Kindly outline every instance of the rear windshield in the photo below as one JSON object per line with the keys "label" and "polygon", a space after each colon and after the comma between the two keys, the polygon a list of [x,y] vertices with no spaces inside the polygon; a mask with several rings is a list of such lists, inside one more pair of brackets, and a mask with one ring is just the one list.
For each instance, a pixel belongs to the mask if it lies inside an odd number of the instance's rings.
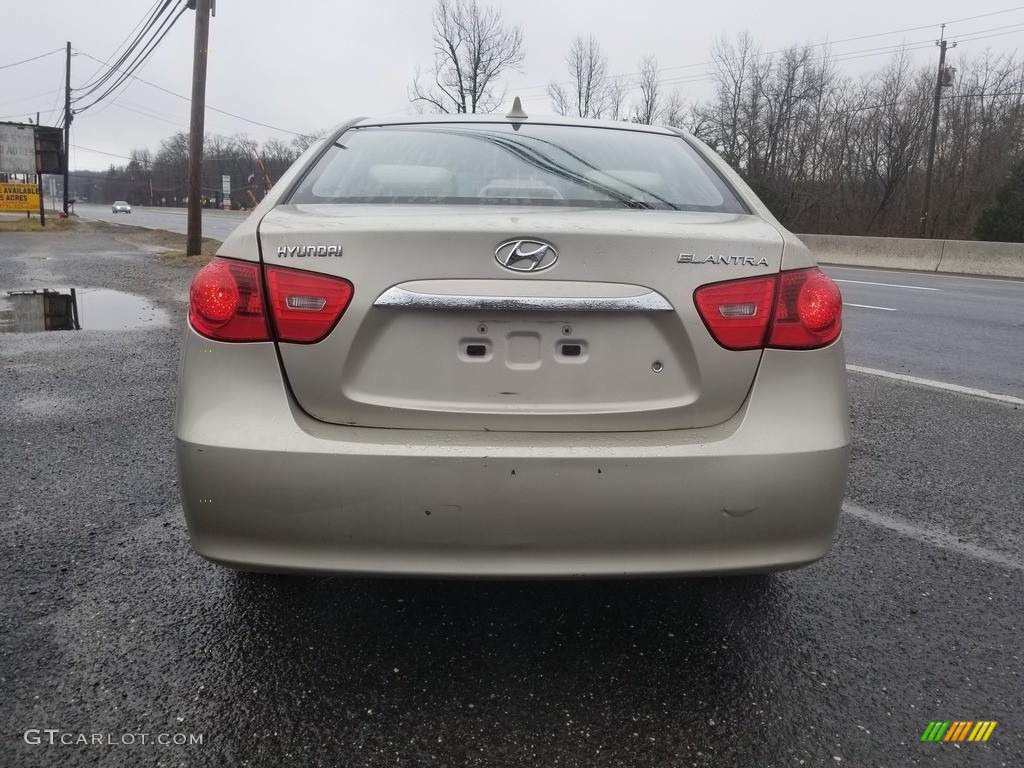
{"label": "rear windshield", "polygon": [[433,124],[356,128],[345,132],[306,176],[288,201],[294,204],[379,204],[507,205],[654,209],[738,213],[748,212],[714,170],[681,137],[606,128],[549,125]]}

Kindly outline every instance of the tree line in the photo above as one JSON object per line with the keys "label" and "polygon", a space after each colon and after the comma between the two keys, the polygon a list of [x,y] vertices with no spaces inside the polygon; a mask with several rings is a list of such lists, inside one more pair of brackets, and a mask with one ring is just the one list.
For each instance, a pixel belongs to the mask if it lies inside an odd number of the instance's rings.
{"label": "tree line", "polygon": [[[914,67],[906,51],[899,51],[879,70],[857,79],[843,74],[828,46],[796,46],[766,54],[748,33],[733,40],[722,38],[712,46],[710,72],[714,95],[688,103],[664,76],[654,56],[643,57],[631,77],[615,76],[597,38],[578,36],[571,42],[565,58],[567,81],[551,80],[546,90],[554,112],[563,115],[682,127],[712,146],[753,188],[786,227],[798,232],[913,237],[922,230],[925,177],[937,72],[932,66]],[[944,72],[928,228],[932,237],[1024,240],[1024,62],[1018,56],[984,54],[960,60],[958,69]],[[481,6],[474,0],[437,0],[433,15],[434,60],[427,73],[417,70],[409,100],[419,110],[458,113],[491,111],[505,101],[499,78],[508,70],[519,70],[526,54],[521,26],[505,24],[499,11]]]}
{"label": "tree line", "polygon": [[[912,237],[921,233],[926,167],[937,73],[934,66],[915,66],[905,50],[897,51],[882,68],[858,78],[843,73],[828,46],[795,46],[767,53],[747,33],[715,41],[711,51],[712,96],[690,101],[667,79],[654,56],[643,56],[634,75],[616,76],[597,38],[579,36],[570,42],[565,58],[567,78],[551,80],[546,88],[553,112],[562,115],[668,125],[685,129],[720,153],[789,229],[797,232]],[[1024,77],[1024,61],[1016,55],[983,54],[960,58],[944,75],[928,225],[931,237],[1024,240]],[[427,68],[418,68],[407,95],[415,112],[486,113],[505,105],[504,75],[522,68],[526,53],[522,26],[506,23],[500,10],[469,0],[437,0],[432,13],[434,57]],[[207,136],[203,186],[216,196],[224,173],[233,176],[233,203],[247,208],[314,138],[311,134],[287,143],[272,139],[260,145],[243,135],[229,137]],[[128,165],[109,168],[101,194],[147,201],[149,181],[160,200],[183,200],[187,173],[187,134],[179,133],[163,141],[155,155],[136,149]]]}
{"label": "tree line", "polygon": [[[161,141],[156,153],[144,148],[131,150],[128,162],[122,165],[111,165],[106,172],[72,172],[69,179],[71,196],[79,200],[107,203],[117,200],[126,200],[136,205],[185,206],[188,194],[188,160],[189,138],[188,132],[180,131]],[[222,177],[229,176],[231,180],[227,203],[236,209],[253,208],[272,185],[294,161],[322,132],[295,137],[290,143],[272,138],[261,143],[242,133],[229,137],[216,134],[205,135],[202,186],[205,206],[220,207],[224,204]]]}

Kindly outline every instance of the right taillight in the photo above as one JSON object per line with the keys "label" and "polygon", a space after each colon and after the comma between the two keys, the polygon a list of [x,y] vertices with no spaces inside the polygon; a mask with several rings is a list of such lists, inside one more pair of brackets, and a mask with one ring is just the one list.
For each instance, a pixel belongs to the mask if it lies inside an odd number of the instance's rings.
{"label": "right taillight", "polygon": [[806,269],[780,273],[773,320],[767,346],[786,349],[813,349],[831,344],[841,333],[842,298],[838,287],[829,277],[816,268]]}
{"label": "right taillight", "polygon": [[695,291],[694,300],[699,314],[716,342],[729,350],[747,350],[768,347],[788,349],[811,349],[825,346],[835,341],[841,331],[842,297],[835,283],[817,268],[781,272],[776,275],[735,280],[703,286]]}

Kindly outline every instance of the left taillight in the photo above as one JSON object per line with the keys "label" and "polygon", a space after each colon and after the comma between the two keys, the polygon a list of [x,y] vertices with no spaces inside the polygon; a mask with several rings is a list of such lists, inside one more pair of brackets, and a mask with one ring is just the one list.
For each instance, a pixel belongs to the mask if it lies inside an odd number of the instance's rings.
{"label": "left taillight", "polygon": [[745,278],[702,286],[695,291],[694,300],[699,314],[715,341],[726,349],[741,351],[769,347],[783,349],[816,349],[832,343],[839,337],[841,330],[842,297],[836,284],[816,267],[783,272],[765,277]]}
{"label": "left taillight", "polygon": [[214,340],[234,342],[271,341],[271,322],[277,341],[296,343],[315,343],[326,337],[336,325],[352,298],[354,287],[345,279],[281,267],[265,267],[267,297],[263,294],[259,264],[216,257],[196,274],[190,290],[190,322],[198,333]]}
{"label": "left taillight", "polygon": [[192,282],[190,292],[189,320],[194,329],[202,335],[218,341],[239,342],[269,341],[270,336],[261,287],[258,264],[215,257],[197,273]]}

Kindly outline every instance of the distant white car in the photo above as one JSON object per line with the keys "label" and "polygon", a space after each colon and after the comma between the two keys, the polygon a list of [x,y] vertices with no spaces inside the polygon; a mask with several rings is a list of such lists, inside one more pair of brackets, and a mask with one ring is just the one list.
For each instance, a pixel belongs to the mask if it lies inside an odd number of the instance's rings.
{"label": "distant white car", "polygon": [[131,207],[129,203],[125,201],[115,201],[112,205],[112,213],[115,214],[120,213],[124,213],[131,214]]}

